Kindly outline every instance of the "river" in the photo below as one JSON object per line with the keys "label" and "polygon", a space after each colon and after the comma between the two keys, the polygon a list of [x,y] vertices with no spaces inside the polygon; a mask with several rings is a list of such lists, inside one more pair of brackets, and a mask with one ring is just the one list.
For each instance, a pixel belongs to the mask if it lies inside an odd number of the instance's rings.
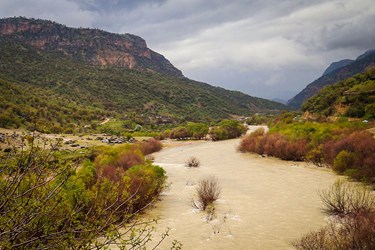
{"label": "river", "polygon": [[[156,203],[155,207],[148,211],[146,216],[151,218],[158,217],[157,232],[170,228],[169,236],[162,243],[158,249],[169,249],[172,241],[177,240],[183,244],[183,249],[293,249],[291,241],[297,239],[303,234],[323,226],[327,221],[320,209],[321,203],[318,191],[327,188],[339,178],[328,170],[314,167],[304,163],[298,163],[263,157],[253,154],[243,154],[236,151],[239,139],[216,142],[187,142],[178,146],[166,148],[155,154],[155,164],[163,167],[167,172],[170,188],[161,194],[161,201]],[[220,199],[215,202],[215,216],[208,221],[206,213],[193,208],[190,202],[195,192],[195,185],[200,179],[210,175],[217,176],[222,189]],[[197,168],[188,168],[183,165],[190,156],[196,156],[202,164]]]}

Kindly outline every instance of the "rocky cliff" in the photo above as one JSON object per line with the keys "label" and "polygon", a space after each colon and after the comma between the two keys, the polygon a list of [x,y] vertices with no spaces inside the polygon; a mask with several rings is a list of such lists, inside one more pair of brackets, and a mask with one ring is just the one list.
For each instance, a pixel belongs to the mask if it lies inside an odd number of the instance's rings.
{"label": "rocky cliff", "polygon": [[95,65],[125,67],[123,68],[145,71],[157,72],[174,76],[183,77],[181,71],[176,68],[163,56],[155,52],[148,48],[145,40],[140,37],[130,34],[115,34],[96,29],[78,28],[71,28],[51,21],[23,18],[10,18],[0,19],[0,35],[9,37],[23,43],[41,50],[54,51],[58,51],[63,54],[77,60],[81,60]]}

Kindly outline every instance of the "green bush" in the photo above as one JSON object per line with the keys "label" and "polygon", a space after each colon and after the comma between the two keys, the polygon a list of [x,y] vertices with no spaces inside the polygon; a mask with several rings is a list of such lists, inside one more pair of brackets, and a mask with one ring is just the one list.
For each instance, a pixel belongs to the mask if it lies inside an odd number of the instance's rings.
{"label": "green bush", "polygon": [[221,127],[212,127],[209,132],[209,134],[211,138],[213,141],[229,139],[229,134],[227,130]]}
{"label": "green bush", "polygon": [[[26,151],[13,150],[9,153],[0,153],[0,249],[29,249],[52,248],[61,249],[80,248],[84,249],[94,245],[99,249],[115,242],[123,247],[130,248],[144,244],[149,240],[149,236],[135,243],[129,237],[128,232],[133,231],[135,236],[139,235],[134,227],[138,224],[134,218],[131,225],[127,224],[136,212],[140,211],[148,204],[153,201],[164,186],[165,178],[165,172],[162,168],[148,164],[132,166],[127,170],[119,166],[115,166],[125,154],[130,154],[135,151],[127,146],[115,147],[105,147],[95,153],[97,155],[94,163],[86,158],[81,165],[61,157],[61,153],[57,151],[46,151],[33,144],[32,148]],[[141,222],[150,231],[148,222]]]}
{"label": "green bush", "polygon": [[341,174],[345,172],[347,170],[353,167],[355,158],[355,154],[351,152],[344,150],[343,149],[335,158],[333,164],[333,170]]}

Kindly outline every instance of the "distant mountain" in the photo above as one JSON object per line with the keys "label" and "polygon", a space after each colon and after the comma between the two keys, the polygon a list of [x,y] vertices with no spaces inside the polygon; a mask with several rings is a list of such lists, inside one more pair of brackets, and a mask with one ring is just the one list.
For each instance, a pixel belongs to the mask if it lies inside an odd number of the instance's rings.
{"label": "distant mountain", "polygon": [[273,101],[284,104],[285,106],[287,103],[287,101],[282,99],[276,98],[272,98],[272,102]]}
{"label": "distant mountain", "polygon": [[324,76],[338,69],[348,65],[354,61],[354,60],[349,59],[345,59],[337,62],[334,62],[324,71],[322,76]]}
{"label": "distant mountain", "polygon": [[287,105],[293,108],[297,109],[301,107],[303,103],[311,97],[316,94],[324,87],[328,85],[331,85],[339,81],[353,76],[356,74],[364,72],[367,69],[375,64],[375,50],[371,50],[366,52],[355,60],[350,63],[346,65],[333,70],[307,85],[307,87],[294,97],[288,101]]}
{"label": "distant mountain", "polygon": [[363,55],[358,56],[356,60],[360,60],[363,59],[368,56],[375,53],[375,49],[371,49],[373,50],[369,50],[362,54]]}
{"label": "distant mountain", "polygon": [[328,85],[311,98],[304,103],[302,107],[302,111],[308,111],[309,115],[342,116],[371,119],[375,119],[375,66],[363,72],[345,80],[339,82],[332,85]]}
{"label": "distant mountain", "polygon": [[52,52],[58,52],[73,59],[80,61],[88,62],[94,65],[107,66],[115,66],[139,70],[163,73],[170,75],[182,77],[181,71],[176,68],[163,56],[153,51],[147,47],[145,40],[137,36],[130,34],[115,34],[96,29],[84,29],[70,28],[60,24],[51,21],[23,18],[10,18],[0,19],[0,35],[14,39],[14,40],[31,46],[40,50]]}
{"label": "distant mountain", "polygon": [[231,91],[188,79],[165,58],[147,48],[142,38],[131,35],[118,35],[98,30],[69,28],[49,21],[19,18],[0,19],[0,100],[0,127],[32,127],[36,121],[46,127],[46,131],[59,131],[67,128],[76,131],[82,127],[98,124],[103,117],[137,117],[139,123],[162,117],[178,122],[191,121],[209,121],[243,115],[247,116],[257,112],[272,112],[287,109],[284,105],[264,99],[252,97],[237,91]]}

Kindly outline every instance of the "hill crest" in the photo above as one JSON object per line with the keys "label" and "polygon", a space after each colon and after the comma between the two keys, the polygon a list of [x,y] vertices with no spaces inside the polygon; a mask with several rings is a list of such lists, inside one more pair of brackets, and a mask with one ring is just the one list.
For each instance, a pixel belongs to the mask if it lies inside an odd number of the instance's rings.
{"label": "hill crest", "polygon": [[101,66],[114,66],[143,71],[148,71],[161,73],[179,77],[183,77],[182,72],[176,68],[162,55],[148,48],[145,40],[138,36],[130,34],[117,34],[104,31],[98,29],[80,28],[72,28],[48,20],[32,19],[19,17],[0,19],[0,35],[10,37],[15,40],[24,43],[41,50],[53,51],[57,51],[74,59]]}

